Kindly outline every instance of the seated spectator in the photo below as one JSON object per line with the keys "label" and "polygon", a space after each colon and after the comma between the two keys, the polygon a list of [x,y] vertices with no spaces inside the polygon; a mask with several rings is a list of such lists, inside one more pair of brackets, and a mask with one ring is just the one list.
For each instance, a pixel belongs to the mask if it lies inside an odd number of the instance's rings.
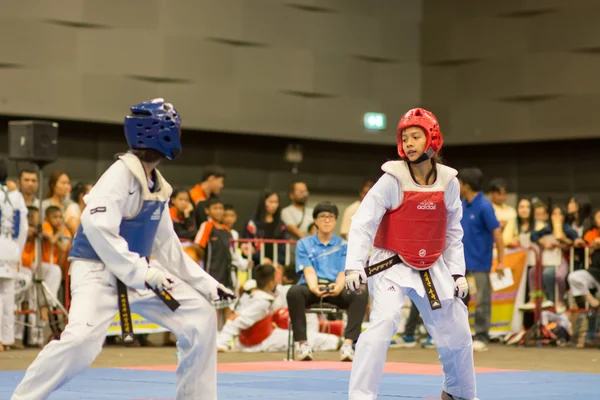
{"label": "seated spectator", "polygon": [[[566,214],[566,207],[554,206],[552,212],[551,223],[546,224],[544,227],[531,233],[531,241],[539,245],[542,249],[542,264],[544,268],[542,279],[544,292],[548,300],[556,304],[556,311],[559,313],[565,312],[566,308],[564,300],[564,296],[566,292],[566,277],[568,270],[567,262],[564,256],[563,251],[569,248],[577,237],[577,232],[565,222]],[[531,270],[529,276],[530,280],[534,282],[535,271]],[[556,298],[555,287],[555,283],[558,287],[558,298]]]}
{"label": "seated spectator", "polygon": [[[285,351],[288,345],[288,331],[284,327],[274,326],[274,314],[272,310],[272,304],[275,299],[273,294],[277,285],[275,278],[275,268],[269,264],[260,265],[254,269],[254,278],[256,285],[249,296],[242,297],[236,309],[236,313],[232,314],[217,337],[217,348],[220,353],[229,349],[234,337],[238,336],[242,351],[251,352]],[[311,332],[308,336],[308,341],[313,348],[325,351],[339,348],[339,337],[330,334]]]}
{"label": "seated spectator", "polygon": [[303,360],[313,360],[312,349],[307,341],[305,312],[307,307],[321,301],[333,304],[343,309],[347,309],[348,315],[348,323],[346,327],[344,343],[340,351],[340,357],[342,361],[352,361],[354,352],[352,346],[359,336],[361,329],[361,324],[365,315],[368,299],[366,292],[360,294],[350,293],[344,290],[345,280],[344,270],[347,247],[347,243],[339,237],[333,235],[338,215],[338,210],[336,206],[328,202],[317,204],[312,216],[318,227],[318,234],[298,240],[296,251],[296,272],[301,275],[298,285],[291,288],[287,294],[287,298],[294,336],[294,340],[300,344],[298,359]]}
{"label": "seated spectator", "polygon": [[194,261],[199,262],[200,258],[199,253],[199,248],[194,242],[198,230],[193,213],[194,209],[188,192],[183,190],[174,190],[171,196],[169,212],[172,220],[175,232],[183,246],[184,250]]}
{"label": "seated spectator", "polygon": [[[286,228],[281,219],[281,214],[279,197],[277,193],[267,189],[260,196],[256,214],[249,219],[242,234],[242,238],[247,239],[268,239],[285,240]],[[285,246],[281,244],[277,245],[273,244],[263,244],[257,243],[251,247],[254,264],[267,263],[273,264],[275,251],[275,247],[277,247],[277,268],[276,277],[279,283],[283,270],[283,264],[285,264]],[[260,260],[260,249],[264,245],[264,259]],[[248,251],[246,247],[245,251],[246,255]]]}
{"label": "seated spectator", "polygon": [[600,209],[594,213],[594,224],[593,228],[587,231],[583,238],[590,247],[590,251],[591,261],[588,270],[582,269],[573,272],[569,275],[568,280],[571,292],[574,297],[578,307],[582,310],[585,306],[586,299],[591,308],[598,308],[600,305],[598,298],[591,294],[591,290],[595,290],[596,294],[600,294]]}

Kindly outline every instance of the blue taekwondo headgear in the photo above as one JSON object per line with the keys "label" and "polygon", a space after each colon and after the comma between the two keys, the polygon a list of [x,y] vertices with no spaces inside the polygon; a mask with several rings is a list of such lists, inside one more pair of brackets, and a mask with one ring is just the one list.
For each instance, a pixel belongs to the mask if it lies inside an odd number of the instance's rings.
{"label": "blue taekwondo headgear", "polygon": [[131,107],[130,110],[133,115],[125,117],[124,128],[128,145],[133,149],[153,149],[163,154],[167,159],[172,160],[178,157],[182,151],[182,147],[180,137],[180,132],[181,118],[172,104],[166,102],[161,97],[153,100],[141,103]]}

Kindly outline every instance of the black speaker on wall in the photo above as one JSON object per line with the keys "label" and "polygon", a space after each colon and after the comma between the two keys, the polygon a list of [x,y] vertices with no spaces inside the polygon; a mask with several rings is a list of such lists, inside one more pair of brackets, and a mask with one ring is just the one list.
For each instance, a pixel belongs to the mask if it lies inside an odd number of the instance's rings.
{"label": "black speaker on wall", "polygon": [[8,128],[9,150],[9,159],[20,161],[27,161],[39,164],[47,164],[53,162],[57,159],[58,129],[58,123],[49,121],[33,120],[29,121],[10,121]]}

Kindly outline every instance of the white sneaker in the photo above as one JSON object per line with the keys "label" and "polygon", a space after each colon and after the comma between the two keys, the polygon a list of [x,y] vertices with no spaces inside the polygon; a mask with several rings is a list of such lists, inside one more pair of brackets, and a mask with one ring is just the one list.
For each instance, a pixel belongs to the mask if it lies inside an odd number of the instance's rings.
{"label": "white sneaker", "polygon": [[474,340],[473,343],[473,351],[479,352],[488,351],[488,348],[486,343],[480,340]]}
{"label": "white sneaker", "polygon": [[529,302],[524,304],[519,307],[519,310],[524,311],[531,311],[535,309],[535,303],[531,302]]}
{"label": "white sneaker", "polygon": [[297,352],[296,357],[299,361],[312,361],[313,359],[313,353],[310,345],[306,342],[301,345]]}
{"label": "white sneaker", "polygon": [[549,300],[546,300],[542,302],[541,307],[542,309],[546,309],[554,307],[554,302],[553,302]]}
{"label": "white sneaker", "polygon": [[353,351],[352,345],[346,343],[345,345],[344,343],[340,349],[340,361],[345,362],[349,362],[353,361],[354,353],[354,349]]}

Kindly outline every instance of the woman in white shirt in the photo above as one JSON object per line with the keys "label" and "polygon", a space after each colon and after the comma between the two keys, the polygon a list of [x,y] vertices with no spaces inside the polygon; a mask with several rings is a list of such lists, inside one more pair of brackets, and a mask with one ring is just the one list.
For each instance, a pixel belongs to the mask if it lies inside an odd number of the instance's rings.
{"label": "woman in white shirt", "polygon": [[71,193],[71,198],[72,202],[67,206],[64,215],[64,220],[67,227],[73,238],[77,232],[80,223],[80,219],[82,211],[85,207],[84,196],[88,194],[93,185],[80,182],[76,184]]}

